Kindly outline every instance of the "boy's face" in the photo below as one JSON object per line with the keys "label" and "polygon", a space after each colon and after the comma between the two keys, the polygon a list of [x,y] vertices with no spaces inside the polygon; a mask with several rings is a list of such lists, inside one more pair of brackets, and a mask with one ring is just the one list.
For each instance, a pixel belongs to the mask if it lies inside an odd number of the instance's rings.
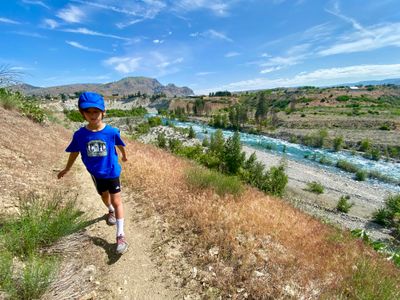
{"label": "boy's face", "polygon": [[87,109],[82,111],[84,117],[87,122],[89,122],[90,125],[97,125],[101,123],[103,118],[105,114],[106,113],[97,108],[89,108]]}

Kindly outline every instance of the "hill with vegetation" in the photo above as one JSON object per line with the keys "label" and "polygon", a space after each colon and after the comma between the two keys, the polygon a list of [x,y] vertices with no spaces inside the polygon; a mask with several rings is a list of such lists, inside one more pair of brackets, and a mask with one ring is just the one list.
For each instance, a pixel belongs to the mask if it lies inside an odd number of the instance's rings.
{"label": "hill with vegetation", "polygon": [[163,94],[168,97],[194,95],[193,91],[187,87],[178,87],[173,84],[163,85],[155,79],[144,77],[127,77],[118,81],[102,84],[74,84],[42,88],[24,84],[16,85],[12,87],[13,90],[18,91],[26,95],[58,97],[61,95],[72,95],[81,93],[83,91],[92,91],[97,92],[105,96],[126,96],[139,93],[149,95],[149,96],[154,95]]}
{"label": "hill with vegetation", "polygon": [[[350,234],[302,212],[273,194],[280,195],[274,191],[282,172],[267,172],[268,176],[254,177],[266,188],[256,189],[228,174],[237,174],[239,161],[258,172],[248,172],[249,179],[263,171],[253,159],[244,161],[242,153],[223,149],[239,149],[236,138],[224,142],[220,139],[214,139],[211,153],[196,152],[210,164],[218,164],[226,173],[210,170],[182,157],[189,157],[196,150],[181,148],[175,152],[140,143],[125,136],[129,161],[123,167],[124,204],[131,249],[121,257],[114,254],[114,231],[107,228],[101,214],[101,203],[84,169],[76,166],[66,182],[55,181],[55,171],[64,165],[66,158],[63,150],[73,133],[59,125],[63,122],[18,94],[2,92],[0,96],[0,156],[1,184],[0,203],[6,203],[11,209],[1,210],[0,247],[0,297],[10,297],[16,299],[53,299],[59,297],[114,299],[125,297],[133,299],[221,298],[252,299],[302,298],[311,299],[398,299],[400,295],[400,270],[386,256],[375,251],[368,243],[354,237]],[[76,192],[79,209],[95,218],[82,223],[79,217],[83,214],[70,202],[72,193]],[[71,192],[57,192],[56,202],[47,199],[61,185]],[[24,191],[32,194],[27,198],[22,195]],[[73,237],[66,239],[54,233]],[[159,124],[155,119],[149,123]]]}

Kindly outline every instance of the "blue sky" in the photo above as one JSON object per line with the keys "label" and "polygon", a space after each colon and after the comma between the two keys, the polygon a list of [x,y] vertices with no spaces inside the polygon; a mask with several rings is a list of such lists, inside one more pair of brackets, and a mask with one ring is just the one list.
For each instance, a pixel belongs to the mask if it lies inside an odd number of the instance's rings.
{"label": "blue sky", "polygon": [[179,86],[188,86],[198,94],[221,90],[232,91],[290,86],[312,85],[319,86],[366,80],[400,77],[400,0],[334,0],[330,1],[308,0],[175,0],[144,0],[140,1],[116,0],[2,0],[0,4],[0,34],[1,38],[0,65],[6,65],[23,74],[22,81],[37,86],[50,86],[77,83],[104,83],[118,80],[128,76],[144,76],[158,79],[162,84],[173,83]]}

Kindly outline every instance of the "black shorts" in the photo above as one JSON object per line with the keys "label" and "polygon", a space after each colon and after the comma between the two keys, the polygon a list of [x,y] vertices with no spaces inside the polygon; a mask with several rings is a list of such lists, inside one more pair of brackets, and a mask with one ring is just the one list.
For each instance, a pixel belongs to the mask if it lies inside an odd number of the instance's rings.
{"label": "black shorts", "polygon": [[102,193],[107,191],[111,194],[115,194],[121,191],[121,188],[120,181],[119,177],[115,178],[106,179],[96,178],[92,176],[93,181],[95,185],[96,189],[100,196]]}

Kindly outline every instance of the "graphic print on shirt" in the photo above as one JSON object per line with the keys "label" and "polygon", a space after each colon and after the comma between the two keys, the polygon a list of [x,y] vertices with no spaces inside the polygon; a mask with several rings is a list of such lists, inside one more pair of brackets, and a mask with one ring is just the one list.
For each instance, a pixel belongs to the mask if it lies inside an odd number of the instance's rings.
{"label": "graphic print on shirt", "polygon": [[87,148],[86,146],[88,158],[89,157],[102,157],[107,156],[107,151],[106,144],[104,141],[100,140],[92,140],[87,143]]}

